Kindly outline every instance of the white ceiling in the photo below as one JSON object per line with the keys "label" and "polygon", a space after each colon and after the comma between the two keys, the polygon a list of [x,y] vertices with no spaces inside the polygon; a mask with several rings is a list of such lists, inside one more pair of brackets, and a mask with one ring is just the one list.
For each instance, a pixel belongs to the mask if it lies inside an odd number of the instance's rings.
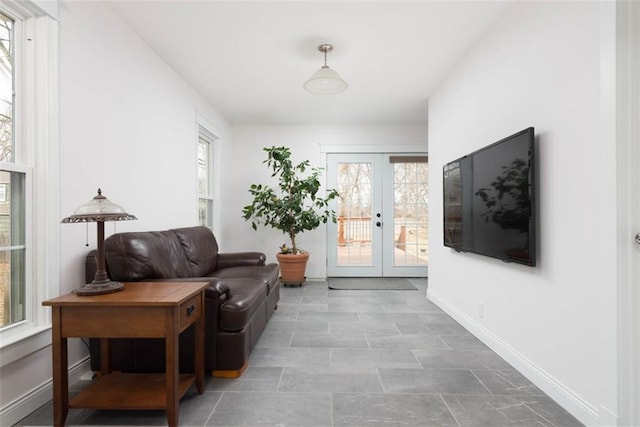
{"label": "white ceiling", "polygon": [[[459,59],[510,5],[507,1],[289,1],[153,1],[109,0],[108,5],[169,64],[200,93],[233,125],[280,124],[427,124],[427,98]],[[313,95],[303,89],[302,84],[324,61],[316,46],[322,43],[333,43],[334,51],[328,55],[328,65],[339,73],[349,84],[347,91],[337,95]]]}

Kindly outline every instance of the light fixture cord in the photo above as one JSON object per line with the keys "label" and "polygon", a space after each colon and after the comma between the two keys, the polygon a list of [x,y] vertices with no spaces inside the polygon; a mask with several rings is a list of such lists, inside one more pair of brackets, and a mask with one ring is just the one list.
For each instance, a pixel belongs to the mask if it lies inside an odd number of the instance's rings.
{"label": "light fixture cord", "polygon": [[85,222],[86,228],[85,247],[89,247],[88,238],[88,222]]}
{"label": "light fixture cord", "polygon": [[326,49],[323,51],[324,55],[324,67],[322,68],[328,68],[327,63],[327,51]]}

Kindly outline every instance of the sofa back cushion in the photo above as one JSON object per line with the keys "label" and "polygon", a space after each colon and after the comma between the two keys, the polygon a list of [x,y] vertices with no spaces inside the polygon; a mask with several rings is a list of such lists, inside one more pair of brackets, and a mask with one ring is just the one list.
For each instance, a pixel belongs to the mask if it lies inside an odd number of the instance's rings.
{"label": "sofa back cushion", "polygon": [[188,264],[189,271],[191,277],[205,277],[215,270],[217,266],[218,245],[214,235],[209,228],[202,226],[172,229],[181,245]]}
{"label": "sofa back cushion", "polygon": [[192,270],[183,250],[183,245],[173,231],[154,232],[138,232],[118,233],[111,236],[105,240],[105,254],[111,279],[119,281],[134,281],[152,279],[190,277]]}

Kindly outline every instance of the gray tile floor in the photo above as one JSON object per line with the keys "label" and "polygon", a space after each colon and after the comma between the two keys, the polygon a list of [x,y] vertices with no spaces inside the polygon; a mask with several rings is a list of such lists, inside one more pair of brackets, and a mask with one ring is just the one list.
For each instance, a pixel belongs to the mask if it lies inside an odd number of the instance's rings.
{"label": "gray tile floor", "polygon": [[[411,279],[418,291],[350,291],[328,290],[325,282],[309,282],[303,287],[283,288],[278,309],[251,355],[249,367],[240,379],[207,378],[206,391],[202,396],[190,390],[180,403],[180,426],[537,426],[578,426],[582,424],[426,298],[426,279]],[[164,411],[97,411],[76,409],[69,412],[67,426],[167,425]],[[52,406],[50,402],[20,422],[16,426],[46,426],[52,423]],[[84,381],[71,386],[76,391],[87,385]]]}

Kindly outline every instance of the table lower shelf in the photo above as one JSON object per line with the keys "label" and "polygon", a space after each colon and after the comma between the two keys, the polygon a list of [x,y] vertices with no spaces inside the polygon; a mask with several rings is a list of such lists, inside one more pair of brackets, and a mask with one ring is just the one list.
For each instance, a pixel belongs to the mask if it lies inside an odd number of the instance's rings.
{"label": "table lower shelf", "polygon": [[[151,409],[165,409],[167,405],[166,374],[159,374],[113,373],[101,377],[88,387],[69,401],[69,408],[114,409],[138,409],[142,410]],[[182,397],[195,381],[195,376],[191,374],[180,374],[178,386],[178,400]]]}

